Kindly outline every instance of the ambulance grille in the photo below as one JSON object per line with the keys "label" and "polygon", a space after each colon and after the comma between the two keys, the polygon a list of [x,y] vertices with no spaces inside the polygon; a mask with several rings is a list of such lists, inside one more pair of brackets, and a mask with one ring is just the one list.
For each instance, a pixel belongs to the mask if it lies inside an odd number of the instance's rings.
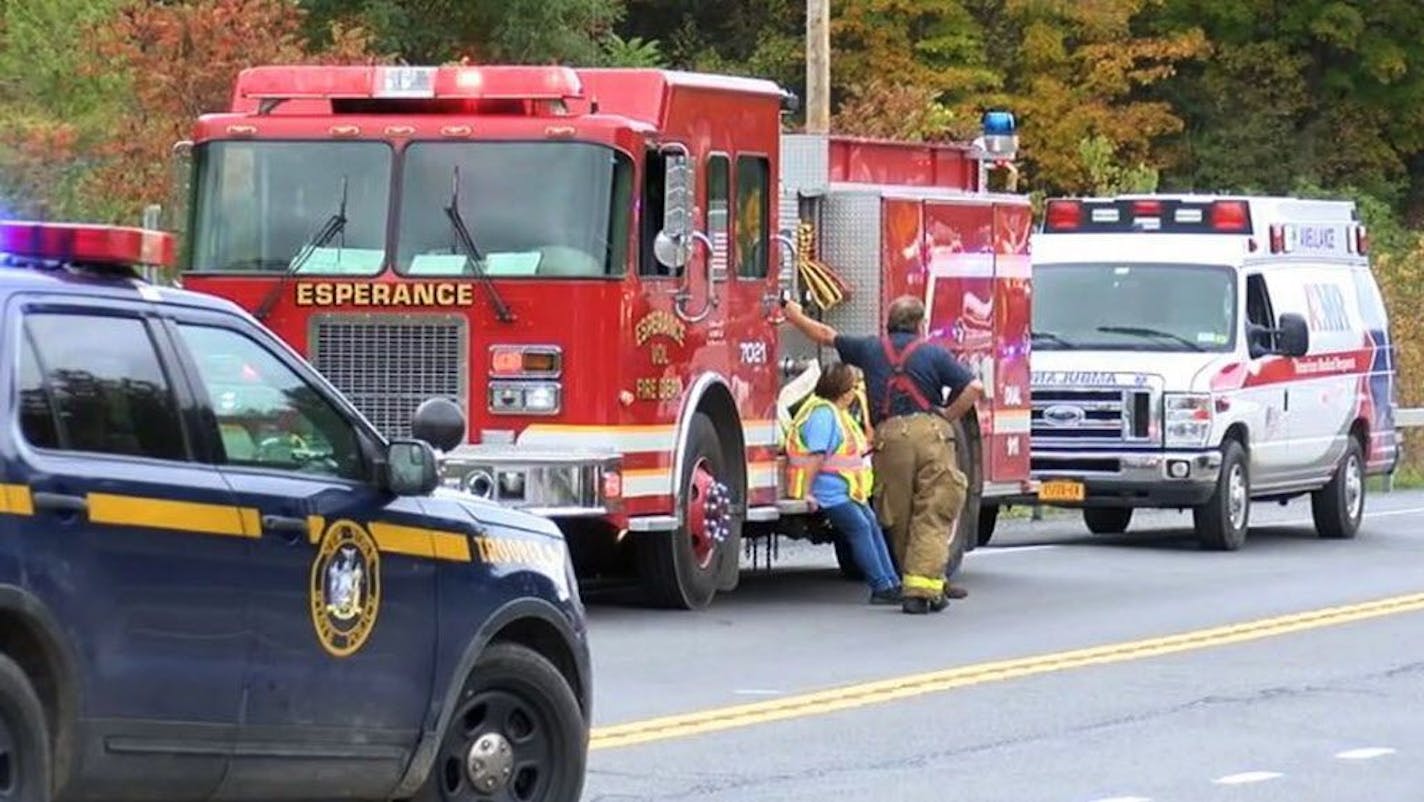
{"label": "ambulance grille", "polygon": [[1110,389],[1064,388],[1032,389],[1031,435],[1034,445],[1094,445],[1147,441],[1152,434],[1151,419],[1152,405],[1150,391]]}
{"label": "ambulance grille", "polygon": [[453,399],[464,408],[467,402],[468,348],[464,319],[447,316],[334,315],[315,317],[311,334],[311,361],[386,437],[410,437],[412,413],[423,400],[437,396]]}

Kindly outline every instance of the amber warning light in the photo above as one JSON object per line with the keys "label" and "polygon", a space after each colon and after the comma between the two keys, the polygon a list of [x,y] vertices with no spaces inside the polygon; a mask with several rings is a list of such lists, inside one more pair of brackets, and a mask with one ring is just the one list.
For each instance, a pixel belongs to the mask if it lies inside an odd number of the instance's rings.
{"label": "amber warning light", "polygon": [[175,263],[175,241],[172,235],[164,232],[121,226],[18,221],[0,221],[0,253],[7,261],[32,260],[88,265],[127,266],[147,265],[170,267]]}

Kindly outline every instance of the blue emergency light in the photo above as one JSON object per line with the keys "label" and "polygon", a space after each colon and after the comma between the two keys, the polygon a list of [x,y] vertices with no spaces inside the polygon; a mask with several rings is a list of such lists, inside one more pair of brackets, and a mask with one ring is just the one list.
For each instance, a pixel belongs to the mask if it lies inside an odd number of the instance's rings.
{"label": "blue emergency light", "polygon": [[985,111],[981,119],[983,148],[986,153],[997,159],[1013,159],[1016,154],[1018,142],[1015,116],[1010,112],[1001,110]]}

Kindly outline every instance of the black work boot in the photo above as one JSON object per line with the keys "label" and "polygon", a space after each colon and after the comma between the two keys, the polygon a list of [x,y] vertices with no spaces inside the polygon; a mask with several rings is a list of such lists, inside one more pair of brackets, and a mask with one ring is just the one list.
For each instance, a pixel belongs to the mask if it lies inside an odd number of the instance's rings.
{"label": "black work boot", "polygon": [[902,589],[898,585],[893,587],[871,592],[869,599],[869,603],[873,605],[885,605],[898,604],[903,601]]}
{"label": "black work boot", "polygon": [[949,585],[947,582],[944,591],[945,596],[951,599],[964,599],[969,595],[967,589],[957,586]]}
{"label": "black work boot", "polygon": [[906,597],[902,603],[902,612],[909,614],[925,614],[942,612],[948,605],[948,600],[942,595],[934,598],[914,597]]}

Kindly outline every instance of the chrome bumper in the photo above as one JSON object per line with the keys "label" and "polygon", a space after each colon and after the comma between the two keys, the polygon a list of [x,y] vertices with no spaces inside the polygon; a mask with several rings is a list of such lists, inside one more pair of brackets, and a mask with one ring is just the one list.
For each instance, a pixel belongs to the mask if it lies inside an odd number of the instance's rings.
{"label": "chrome bumper", "polygon": [[1069,480],[1083,483],[1084,497],[1081,502],[1057,501],[1040,501],[1035,494],[1012,497],[1012,503],[1045,503],[1063,506],[1191,507],[1205,502],[1214,491],[1221,471],[1221,455],[1219,451],[1174,450],[1147,452],[1125,451],[1040,451],[1032,453],[1033,465],[1032,476],[1035,481]]}
{"label": "chrome bumper", "polygon": [[509,445],[462,445],[440,458],[442,482],[446,487],[464,491],[514,508],[549,517],[596,517],[609,514],[620,498],[620,454],[602,451],[546,450]]}

